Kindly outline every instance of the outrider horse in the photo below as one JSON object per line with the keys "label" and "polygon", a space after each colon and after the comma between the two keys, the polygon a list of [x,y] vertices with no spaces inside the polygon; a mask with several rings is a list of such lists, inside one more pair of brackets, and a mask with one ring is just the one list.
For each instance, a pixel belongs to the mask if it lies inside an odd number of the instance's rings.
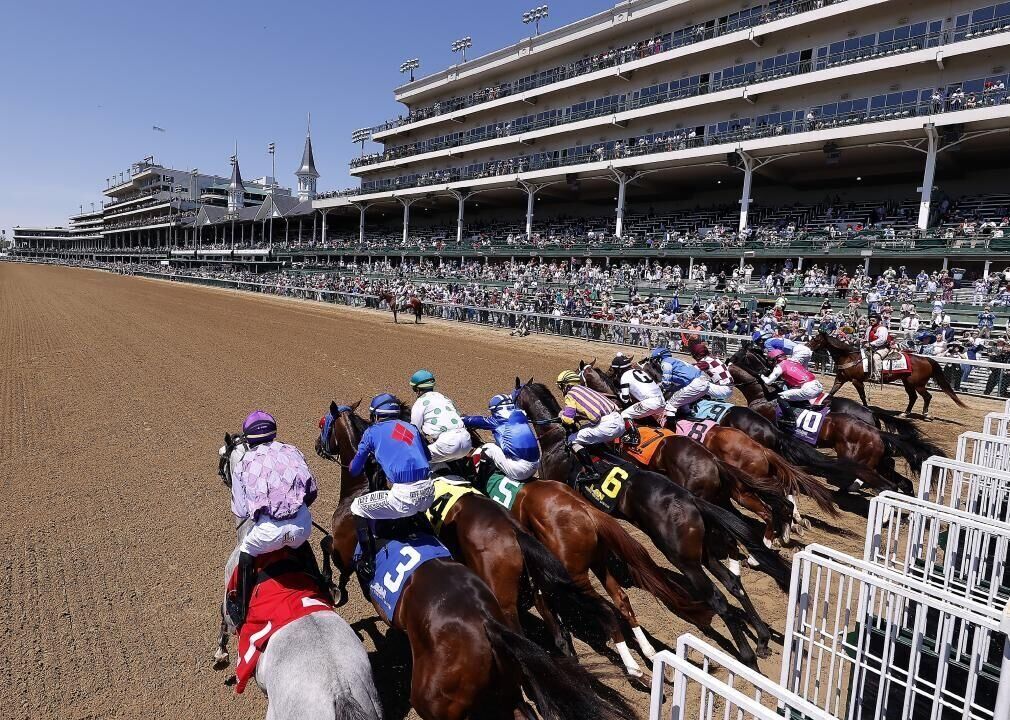
{"label": "outrider horse", "polygon": [[[557,482],[534,481],[523,484],[517,492],[512,509],[512,516],[559,560],[583,594],[599,598],[589,578],[590,571],[597,576],[614,603],[610,606],[611,616],[629,625],[643,653],[650,661],[655,653],[641,629],[628,597],[611,565],[614,558],[625,564],[634,584],[652,594],[672,611],[704,629],[710,625],[711,615],[706,606],[691,599],[686,591],[652,560],[645,548],[635,540],[614,520],[591,506],[569,488]],[[342,457],[353,455],[355,444],[349,439],[360,435],[364,421],[354,414],[344,411],[339,413],[345,429],[337,435],[332,434],[322,452]],[[643,673],[628,651],[622,626],[616,625],[610,634],[629,675],[640,678]],[[360,481],[349,478],[347,462],[341,461],[341,499],[347,499],[359,490]],[[500,569],[491,586],[505,598],[510,596],[511,584]],[[469,532],[470,523],[456,517],[458,539]],[[486,531],[479,523],[473,522],[473,532],[479,536]],[[343,584],[340,589],[342,599],[347,599]],[[549,624],[549,613],[541,615]],[[506,569],[509,563],[501,560]]]}
{"label": "outrider horse", "polygon": [[[935,381],[941,390],[946,394],[960,407],[966,407],[964,403],[960,400],[943,373],[943,369],[935,359],[905,352],[910,372],[889,376],[885,373],[881,374],[881,382],[889,383],[900,379],[908,398],[908,403],[903,415],[907,416],[915,405],[917,393],[923,399],[923,416],[929,420],[929,411],[932,395],[926,388],[930,380]],[[826,350],[836,365],[836,375],[834,384],[829,393],[832,398],[846,382],[850,382],[855,386],[863,405],[868,405],[863,384],[868,378],[863,365],[862,354],[859,349],[822,330],[808,344],[811,350]]]}
{"label": "outrider horse", "polygon": [[[580,627],[591,641],[602,643],[613,630],[612,614],[596,593],[587,593],[573,581],[561,563],[543,544],[527,531],[500,505],[483,495],[471,493],[461,496],[442,516],[438,536],[454,551],[454,556],[476,573],[490,588],[503,612],[509,628],[515,632],[522,632],[519,616],[521,594],[532,595],[538,611],[560,652],[573,653],[569,634],[564,628]],[[355,413],[358,403],[352,406],[340,406],[331,402],[328,416],[322,419],[320,436],[317,440],[317,453],[324,458],[340,462],[341,469],[340,500],[347,499],[363,491],[366,485],[365,477],[349,477],[348,468],[368,423]],[[528,585],[530,579],[538,593],[530,593]],[[345,598],[345,587],[339,589],[341,600]]]}
{"label": "outrider horse", "polygon": [[[616,697],[602,698],[594,691],[595,678],[572,659],[552,659],[539,646],[509,628],[507,618],[487,585],[466,565],[443,559],[432,559],[418,566],[404,583],[390,625],[406,634],[412,652],[411,705],[424,720],[462,720],[475,717],[497,720],[514,720],[517,713],[529,718],[533,715],[523,696],[530,698],[540,716],[568,720],[591,718],[610,720],[629,717],[632,712],[626,702]],[[344,498],[332,516],[332,534],[324,548],[324,568],[328,573],[331,557],[340,574],[339,587],[344,588],[354,567],[353,557],[357,542],[355,523],[350,507],[353,497]]]}
{"label": "outrider horse", "polygon": [[423,312],[424,304],[419,298],[415,297],[409,298],[404,306],[400,307],[398,305],[394,293],[387,289],[379,291],[378,296],[380,300],[386,302],[392,311],[394,318],[394,323],[398,323],[398,312],[402,310],[409,310],[413,312],[416,324],[420,323]]}
{"label": "outrider horse", "polygon": [[[692,594],[703,601],[722,618],[734,639],[740,659],[746,663],[755,663],[755,651],[751,649],[746,632],[747,620],[757,632],[757,654],[767,655],[770,629],[759,616],[737,576],[719,562],[719,557],[725,557],[734,540],[741,543],[782,588],[788,584],[788,564],[776,553],[768,549],[743,518],[696,496],[662,475],[644,469],[624,477],[614,508],[614,516],[628,521],[645,532],[671,563],[685,575]],[[516,403],[536,424],[542,448],[541,476],[566,482],[577,472],[578,461],[573,459],[565,441],[565,430],[547,422],[559,416],[560,407],[553,395],[544,385],[532,381],[520,386],[517,378]],[[705,572],[706,568],[737,598],[744,610],[744,619],[729,604]]]}
{"label": "outrider horse", "polygon": [[[831,493],[813,478],[791,465],[773,450],[755,441],[745,432],[727,424],[711,427],[700,443],[689,437],[669,434],[661,441],[662,445],[653,456],[649,469],[660,470],[676,483],[687,488],[700,497],[718,503],[717,498],[727,495],[714,489],[719,481],[726,483],[731,493],[741,485],[765,494],[766,500],[778,503],[777,508],[787,501],[793,505],[793,517],[798,523],[802,521],[795,505],[795,497],[800,493],[808,495],[828,514],[836,515]],[[619,403],[617,380],[613,375],[604,373],[591,364],[580,363],[580,372],[587,385],[596,390],[611,395]],[[788,522],[774,528],[762,512],[757,511],[748,497],[737,489],[738,501],[766,521],[766,544],[770,545],[775,530],[779,530],[785,542],[790,541],[790,527]],[[716,458],[741,472],[729,478],[724,470],[721,474],[713,462]],[[702,448],[709,450],[708,458],[698,452]],[[708,481],[699,483],[696,478],[701,475]],[[749,425],[757,424],[748,418],[743,421]],[[773,494],[778,498],[767,498],[768,494]],[[689,481],[680,482],[678,476]]]}
{"label": "outrider horse", "polygon": [[[835,411],[832,399],[831,410],[824,416],[817,441],[817,447],[833,449],[838,457],[860,463],[876,471],[879,479],[859,477],[868,487],[879,490],[899,490],[906,493],[914,492],[913,483],[895,470],[895,457],[903,457],[916,474],[925,460],[934,455],[944,456],[943,450],[922,437],[901,437],[866,423],[854,416]],[[751,376],[741,365],[734,365],[732,371],[738,388],[748,400],[750,407],[770,420],[775,421],[777,405],[769,400],[774,396],[759,377]]]}

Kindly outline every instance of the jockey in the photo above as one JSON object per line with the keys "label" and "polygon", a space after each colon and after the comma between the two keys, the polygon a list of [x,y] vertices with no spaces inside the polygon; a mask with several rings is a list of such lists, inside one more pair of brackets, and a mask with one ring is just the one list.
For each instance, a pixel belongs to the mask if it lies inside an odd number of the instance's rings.
{"label": "jockey", "polygon": [[718,401],[728,401],[733,392],[734,382],[729,370],[724,363],[713,356],[704,342],[698,341],[690,345],[689,352],[696,361],[695,366],[706,374],[709,379],[708,396]]}
{"label": "jockey", "polygon": [[769,338],[764,339],[763,346],[766,353],[774,349],[780,350],[793,361],[799,363],[804,367],[808,367],[813,352],[805,345],[781,336],[774,336]]}
{"label": "jockey", "polygon": [[868,355],[871,365],[870,371],[871,377],[879,377],[882,363],[890,351],[890,337],[888,327],[881,322],[881,315],[874,313],[869,316],[870,326],[867,330],[864,339],[865,346],[869,349]]}
{"label": "jockey", "polygon": [[585,470],[584,477],[590,481],[599,479],[586,446],[609,443],[618,439],[625,433],[626,425],[616,405],[608,398],[600,393],[585,386],[579,373],[567,369],[558,375],[557,384],[564,397],[564,407],[559,416],[561,423],[568,428],[573,428],[581,421],[582,427],[568,435],[567,441]]}
{"label": "jockey", "polygon": [[679,409],[700,400],[708,393],[709,381],[706,375],[698,368],[674,357],[668,348],[656,348],[651,353],[652,360],[661,362],[662,376],[661,387],[665,393],[671,393],[666,404],[666,422],[674,421]]}
{"label": "jockey", "polygon": [[430,465],[428,449],[417,427],[399,419],[401,408],[396,398],[389,394],[381,394],[372,399],[370,406],[371,425],[363,434],[356,453],[348,468],[351,478],[363,475],[368,457],[373,457],[384,473],[390,489],[377,490],[355,498],[350,509],[355,518],[362,553],[357,568],[360,578],[368,580],[374,573],[375,546],[369,520],[390,520],[410,517],[427,510],[434,500],[434,483],[430,476]]}
{"label": "jockey", "polygon": [[243,434],[249,448],[235,464],[232,480],[233,513],[244,522],[250,520],[254,523],[239,545],[237,598],[227,604],[229,613],[237,628],[244,623],[256,576],[254,558],[286,547],[291,548],[311,573],[318,577],[319,571],[311,548],[307,543],[312,530],[312,518],[308,508],[315,500],[318,492],[316,483],[302,453],[295,446],[276,441],[277,426],[274,418],[266,412],[256,411],[248,415],[243,425]]}
{"label": "jockey", "polygon": [[619,398],[627,406],[621,413],[622,417],[628,420],[639,420],[650,417],[661,427],[665,421],[665,399],[662,390],[653,378],[641,368],[633,366],[631,359],[622,353],[618,353],[612,361],[611,368],[614,376],[619,379]]}
{"label": "jockey", "polygon": [[491,430],[495,442],[484,444],[479,450],[481,459],[488,458],[507,478],[519,482],[524,482],[533,476],[539,466],[541,452],[537,438],[524,411],[516,407],[509,395],[496,395],[489,400],[490,417],[467,416],[462,419],[467,428]]}
{"label": "jockey", "polygon": [[467,457],[473,449],[470,434],[465,428],[462,418],[451,401],[440,393],[435,391],[435,379],[432,373],[426,370],[419,370],[410,377],[410,385],[418,396],[411,409],[411,422],[421,430],[427,441],[432,463],[447,462]]}
{"label": "jockey", "polygon": [[788,359],[783,351],[777,349],[773,349],[768,352],[768,358],[776,365],[769,374],[761,378],[766,385],[771,385],[781,378],[788,387],[779,393],[777,399],[785,422],[795,424],[797,415],[794,404],[803,405],[807,404],[823,392],[823,386],[810,371],[795,361]]}

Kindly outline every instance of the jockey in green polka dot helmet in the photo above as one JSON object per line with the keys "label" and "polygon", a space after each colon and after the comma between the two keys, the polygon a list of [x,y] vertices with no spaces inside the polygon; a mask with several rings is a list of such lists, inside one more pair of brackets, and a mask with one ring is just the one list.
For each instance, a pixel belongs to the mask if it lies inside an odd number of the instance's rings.
{"label": "jockey in green polka dot helmet", "polygon": [[435,377],[431,371],[420,369],[410,377],[410,385],[418,396],[411,409],[411,422],[421,430],[427,442],[432,464],[457,460],[467,457],[472,452],[472,444],[469,432],[465,428],[460,414],[451,400],[439,392],[435,391]]}

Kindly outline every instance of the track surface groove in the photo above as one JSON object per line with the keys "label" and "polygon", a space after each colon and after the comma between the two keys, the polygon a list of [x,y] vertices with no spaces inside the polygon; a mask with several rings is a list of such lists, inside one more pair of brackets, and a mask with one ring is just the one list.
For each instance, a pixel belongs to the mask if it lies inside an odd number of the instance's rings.
{"label": "track surface groove", "polygon": [[[0,523],[0,644],[0,716],[14,718],[254,718],[263,716],[264,701],[254,687],[238,698],[223,683],[225,675],[210,669],[224,561],[234,542],[227,495],[216,476],[216,454],[224,430],[236,430],[246,412],[260,407],[276,414],[282,438],[301,447],[320,482],[320,499],[312,510],[323,524],[337,502],[336,468],[311,453],[319,416],[332,399],[349,402],[387,390],[408,396],[407,377],[420,366],[435,370],[440,386],[467,412],[481,412],[489,395],[511,388],[516,375],[550,381],[559,370],[593,354],[608,360],[616,348],[551,338],[512,339],[502,332],[438,321],[395,326],[388,315],[80,270],[0,263],[0,485],[5,516]],[[1000,404],[972,399],[970,413],[937,396],[934,412],[965,425],[935,422],[930,432],[949,450],[960,431],[979,428],[981,417]],[[378,682],[385,687],[388,717],[404,716],[404,657],[388,650],[372,656]],[[630,593],[645,630],[667,645],[688,627],[639,591]],[[864,520],[845,514],[839,522],[820,524],[806,539],[861,553]],[[764,576],[748,573],[744,580],[760,611],[780,631],[784,622],[785,599]],[[352,588],[352,601],[342,612],[374,651],[369,635],[371,611]],[[647,695],[619,679],[613,680],[646,714]],[[874,393],[877,403],[894,407],[905,395],[898,389]],[[778,653],[761,666],[777,678]]]}

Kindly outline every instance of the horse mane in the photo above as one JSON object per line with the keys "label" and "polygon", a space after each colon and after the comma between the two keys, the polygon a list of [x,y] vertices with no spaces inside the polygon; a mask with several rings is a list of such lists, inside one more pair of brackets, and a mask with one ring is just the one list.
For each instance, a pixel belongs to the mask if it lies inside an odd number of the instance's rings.
{"label": "horse mane", "polygon": [[552,415],[557,415],[561,410],[560,405],[554,395],[543,383],[535,382],[530,382],[525,386],[534,396]]}

